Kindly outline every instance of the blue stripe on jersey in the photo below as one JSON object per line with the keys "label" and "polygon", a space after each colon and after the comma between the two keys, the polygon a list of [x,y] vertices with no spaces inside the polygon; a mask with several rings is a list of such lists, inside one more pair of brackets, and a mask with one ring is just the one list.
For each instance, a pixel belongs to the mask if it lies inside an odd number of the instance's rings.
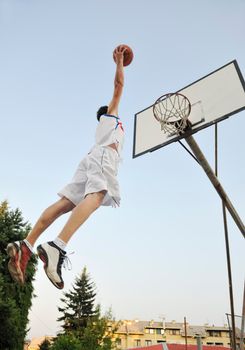
{"label": "blue stripe on jersey", "polygon": [[112,115],[108,114],[104,114],[103,116],[115,118],[116,120],[121,119],[119,117]]}
{"label": "blue stripe on jersey", "polygon": [[115,129],[117,129],[118,125],[119,127],[119,122],[120,118],[116,116],[108,114],[103,114],[105,115],[101,115],[104,116],[114,118],[115,118],[117,122],[116,125]]}

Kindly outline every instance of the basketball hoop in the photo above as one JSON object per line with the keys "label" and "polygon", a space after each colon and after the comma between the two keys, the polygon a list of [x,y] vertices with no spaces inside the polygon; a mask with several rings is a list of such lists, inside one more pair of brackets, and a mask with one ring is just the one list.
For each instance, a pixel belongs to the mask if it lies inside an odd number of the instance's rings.
{"label": "basketball hoop", "polygon": [[153,112],[154,116],[158,122],[160,122],[161,126],[161,130],[165,133],[172,134],[182,134],[189,125],[188,121],[188,117],[191,111],[191,106],[190,102],[188,98],[182,94],[178,93],[169,93],[164,95],[157,99],[153,106]]}

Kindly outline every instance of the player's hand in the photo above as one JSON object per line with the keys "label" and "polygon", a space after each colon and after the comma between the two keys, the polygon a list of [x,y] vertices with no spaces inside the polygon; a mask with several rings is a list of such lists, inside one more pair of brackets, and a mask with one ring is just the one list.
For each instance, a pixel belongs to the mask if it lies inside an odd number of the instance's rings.
{"label": "player's hand", "polygon": [[116,63],[116,64],[120,64],[122,63],[123,65],[124,53],[126,50],[126,48],[122,45],[118,47],[116,47],[118,48],[114,51],[113,56]]}

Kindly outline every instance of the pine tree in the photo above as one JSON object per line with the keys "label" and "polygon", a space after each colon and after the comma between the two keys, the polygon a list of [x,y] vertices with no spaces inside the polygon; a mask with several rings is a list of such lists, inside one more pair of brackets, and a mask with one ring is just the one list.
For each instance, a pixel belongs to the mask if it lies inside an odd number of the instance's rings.
{"label": "pine tree", "polygon": [[50,341],[46,338],[44,340],[39,347],[39,350],[49,350],[51,345]]}
{"label": "pine tree", "polygon": [[64,293],[64,298],[61,299],[61,302],[66,306],[57,308],[63,315],[57,319],[59,322],[63,322],[62,328],[64,329],[65,333],[72,333],[76,334],[80,336],[84,333],[84,329],[88,326],[88,322],[91,318],[95,317],[98,311],[95,306],[95,299],[96,295],[95,288],[95,284],[91,280],[86,268],[85,266],[80,276],[76,278],[72,290]]}
{"label": "pine tree", "polygon": [[91,280],[86,268],[85,266],[80,276],[76,278],[72,290],[66,292],[61,300],[65,307],[59,307],[58,310],[64,314],[57,320],[63,322],[62,328],[64,329],[64,334],[58,336],[51,349],[57,350],[66,349],[66,344],[72,344],[71,349],[76,350],[78,345],[78,350],[110,350],[115,349],[115,332],[119,325],[113,319],[110,311],[103,316],[101,316],[100,306],[95,304],[95,300],[96,294],[95,289],[95,285]]}
{"label": "pine tree", "polygon": [[8,260],[6,249],[7,243],[23,239],[27,234],[30,229],[30,225],[24,221],[20,209],[9,210],[8,203],[5,201],[0,204],[0,326],[0,350],[23,350],[24,341],[27,331],[28,317],[28,313],[32,303],[33,289],[32,283],[34,278],[36,261],[36,257],[32,257],[26,272],[26,282],[24,286],[19,286],[14,282],[9,274],[7,266]]}

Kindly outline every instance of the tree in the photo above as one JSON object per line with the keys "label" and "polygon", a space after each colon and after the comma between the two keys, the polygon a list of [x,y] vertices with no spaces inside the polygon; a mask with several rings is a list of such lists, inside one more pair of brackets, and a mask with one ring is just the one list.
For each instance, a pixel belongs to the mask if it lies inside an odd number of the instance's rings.
{"label": "tree", "polygon": [[64,314],[58,318],[58,321],[63,323],[62,327],[66,333],[72,332],[82,336],[84,330],[87,326],[88,320],[96,315],[97,311],[95,307],[95,296],[96,296],[94,283],[90,279],[88,272],[85,266],[80,277],[76,277],[72,290],[64,293],[64,298],[61,299],[61,302],[65,305],[63,308],[59,306],[58,310]]}
{"label": "tree", "polygon": [[51,343],[50,342],[46,337],[39,347],[39,350],[49,350],[50,348]]}
{"label": "tree", "polygon": [[79,350],[111,350],[115,348],[113,340],[114,334],[118,326],[113,319],[110,311],[103,316],[101,316],[100,305],[95,306],[95,297],[96,299],[95,285],[91,280],[86,268],[85,266],[80,276],[76,278],[72,290],[66,292],[61,300],[65,307],[59,307],[58,310],[64,314],[57,320],[63,322],[62,327],[64,331],[64,335],[59,335],[52,348],[52,350],[64,350],[69,349],[65,346],[70,342],[74,345],[70,348],[76,350],[77,342],[78,340]]}
{"label": "tree", "polygon": [[[70,335],[62,334],[64,335],[59,335],[54,342],[51,348],[51,350],[82,350],[81,347],[80,340],[73,335],[74,334],[68,334]],[[87,349],[85,350],[89,350],[91,349]]]}
{"label": "tree", "polygon": [[28,316],[29,310],[32,304],[33,288],[32,282],[33,282],[35,272],[36,258],[33,256],[27,269],[26,274],[26,282],[24,286],[20,286],[14,282],[9,274],[7,266],[8,260],[6,249],[7,244],[14,241],[24,239],[30,229],[30,225],[24,221],[20,209],[10,210],[6,201],[0,203],[0,325],[0,350],[23,350],[24,340],[27,332]]}
{"label": "tree", "polygon": [[90,319],[87,326],[81,339],[81,346],[80,350],[111,350],[116,348],[115,339],[114,335],[118,328],[118,324],[112,319],[111,311],[107,312],[104,316],[101,316],[100,309],[98,313],[94,319]]}

